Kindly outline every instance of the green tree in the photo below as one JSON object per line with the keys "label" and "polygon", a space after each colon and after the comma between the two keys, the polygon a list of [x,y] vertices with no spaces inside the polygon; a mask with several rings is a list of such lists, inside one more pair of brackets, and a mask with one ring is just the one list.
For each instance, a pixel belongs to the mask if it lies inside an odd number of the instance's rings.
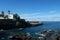
{"label": "green tree", "polygon": [[20,20],[20,16],[17,15],[19,14],[14,14],[14,19],[19,20]]}

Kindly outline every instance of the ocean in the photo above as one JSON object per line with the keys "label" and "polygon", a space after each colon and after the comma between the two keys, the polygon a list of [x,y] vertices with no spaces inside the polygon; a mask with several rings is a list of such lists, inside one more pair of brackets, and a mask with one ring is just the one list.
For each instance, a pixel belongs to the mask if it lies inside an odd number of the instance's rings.
{"label": "ocean", "polygon": [[55,30],[60,31],[60,21],[43,21],[43,25],[38,26],[34,27],[29,27],[21,30],[20,28],[18,29],[6,30],[0,30],[0,40],[9,40],[9,36],[16,34],[23,33],[28,33],[32,35],[33,36],[38,37],[40,36],[35,34],[35,33],[44,31],[45,30]]}

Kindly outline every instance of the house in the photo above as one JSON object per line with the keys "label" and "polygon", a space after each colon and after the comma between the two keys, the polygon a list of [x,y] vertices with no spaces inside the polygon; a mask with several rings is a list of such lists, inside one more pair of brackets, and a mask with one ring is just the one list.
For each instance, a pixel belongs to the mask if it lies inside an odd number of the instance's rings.
{"label": "house", "polygon": [[4,14],[3,10],[2,13],[0,15],[0,19],[13,19],[14,17],[15,16],[8,11],[8,15],[4,15]]}

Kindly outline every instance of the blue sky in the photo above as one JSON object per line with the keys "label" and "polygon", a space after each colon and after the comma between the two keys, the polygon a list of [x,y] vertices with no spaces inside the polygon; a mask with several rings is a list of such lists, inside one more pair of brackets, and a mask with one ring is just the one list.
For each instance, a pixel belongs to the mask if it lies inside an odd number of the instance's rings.
{"label": "blue sky", "polygon": [[25,20],[29,20],[32,21],[30,20],[35,21],[60,21],[60,0],[0,0],[0,13],[2,10],[6,12],[4,13],[7,14],[7,11],[10,10],[11,10],[11,13],[18,13],[21,17],[22,18],[27,19]]}

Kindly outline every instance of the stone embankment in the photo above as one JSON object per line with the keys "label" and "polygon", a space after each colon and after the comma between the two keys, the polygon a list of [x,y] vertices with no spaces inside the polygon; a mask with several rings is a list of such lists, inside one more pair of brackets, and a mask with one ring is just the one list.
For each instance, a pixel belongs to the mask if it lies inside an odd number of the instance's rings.
{"label": "stone embankment", "polygon": [[44,24],[40,21],[30,21],[29,23],[33,26],[38,26]]}

